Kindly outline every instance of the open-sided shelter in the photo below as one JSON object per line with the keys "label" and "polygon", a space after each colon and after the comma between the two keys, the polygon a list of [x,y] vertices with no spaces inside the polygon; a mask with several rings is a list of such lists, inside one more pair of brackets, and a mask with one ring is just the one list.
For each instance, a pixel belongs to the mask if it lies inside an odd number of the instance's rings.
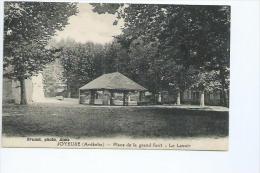
{"label": "open-sided shelter", "polygon": [[123,95],[122,102],[123,100],[123,105],[128,105],[128,102],[127,97],[130,91],[131,92],[139,92],[139,101],[142,101],[142,96],[143,98],[144,93],[147,89],[143,87],[127,77],[122,74],[118,72],[114,72],[114,73],[103,74],[103,75],[99,77],[88,83],[80,88],[79,89],[79,102],[80,104],[85,103],[85,100],[88,94],[89,98],[88,104],[93,105],[95,104],[95,100],[98,95],[98,94],[102,93],[102,104],[105,105],[114,105],[114,94],[117,93],[122,93]]}

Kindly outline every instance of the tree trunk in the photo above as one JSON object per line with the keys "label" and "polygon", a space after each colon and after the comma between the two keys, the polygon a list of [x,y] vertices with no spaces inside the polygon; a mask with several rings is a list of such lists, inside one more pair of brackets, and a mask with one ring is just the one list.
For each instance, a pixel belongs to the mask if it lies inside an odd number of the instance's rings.
{"label": "tree trunk", "polygon": [[225,107],[227,106],[227,101],[225,89],[222,87],[221,96],[222,96],[221,100],[222,98],[222,106],[226,106]]}
{"label": "tree trunk", "polygon": [[151,100],[152,104],[157,104],[157,100],[156,93],[154,92],[152,92],[151,96]]}
{"label": "tree trunk", "polygon": [[158,95],[158,103],[161,104],[162,104],[162,98],[161,91]]}
{"label": "tree trunk", "polygon": [[181,105],[181,94],[179,89],[177,95],[177,99],[176,103],[177,105]]}
{"label": "tree trunk", "polygon": [[203,107],[205,106],[205,100],[204,91],[205,90],[201,91],[200,102],[200,106]]}
{"label": "tree trunk", "polygon": [[226,95],[227,93],[227,97],[225,97],[226,102],[226,106],[229,107],[229,91],[228,89]]}
{"label": "tree trunk", "polygon": [[78,94],[79,92],[78,96],[79,94],[78,98],[79,96],[79,104],[81,104],[81,99],[80,92],[80,88]]}
{"label": "tree trunk", "polygon": [[71,93],[72,92],[68,91],[67,96],[67,98],[71,98]]}
{"label": "tree trunk", "polygon": [[67,83],[67,98],[71,98],[71,88],[68,82]]}
{"label": "tree trunk", "polygon": [[25,105],[29,103],[27,103],[26,92],[25,83],[25,79],[21,79],[19,80],[20,84],[20,103],[21,105]]}
{"label": "tree trunk", "polygon": [[226,88],[225,75],[224,70],[220,70],[220,74],[221,84],[222,85],[221,89],[221,93],[222,99],[221,97],[222,106],[223,106],[227,107],[228,105],[227,106],[227,101],[225,89]]}

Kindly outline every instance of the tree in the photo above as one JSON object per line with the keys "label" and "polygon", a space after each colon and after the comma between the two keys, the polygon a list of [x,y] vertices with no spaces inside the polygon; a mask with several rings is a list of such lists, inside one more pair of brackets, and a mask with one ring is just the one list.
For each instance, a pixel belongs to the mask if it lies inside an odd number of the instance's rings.
{"label": "tree", "polygon": [[172,84],[169,80],[175,78],[174,85],[180,92],[192,86],[189,73],[186,73],[191,70],[191,66],[202,73],[209,73],[213,70],[218,73],[218,78],[215,80],[219,80],[222,86],[223,97],[229,86],[227,82],[229,78],[229,52],[230,18],[230,6],[201,6],[167,5],[141,4],[120,4],[116,5],[110,4],[92,4],[94,7],[94,11],[101,13],[107,12],[116,14],[118,18],[124,20],[123,34],[118,37],[121,44],[127,48],[128,48],[134,40],[141,38],[147,44],[154,42],[158,42],[158,51],[155,58],[159,61],[160,59],[167,63],[158,63],[159,67],[163,73],[160,73],[158,79],[166,79],[163,86],[167,88],[167,83]]}
{"label": "tree", "polygon": [[104,73],[104,70],[110,70],[110,67],[116,63],[109,62],[106,55],[108,50],[106,46],[95,44],[91,42],[84,43],[77,43],[70,40],[65,41],[67,40],[56,43],[54,47],[62,49],[59,55],[59,60],[63,69],[62,75],[64,80],[67,86],[67,97],[78,97],[78,89],[82,86]]}
{"label": "tree", "polygon": [[54,60],[56,55],[55,50],[48,50],[44,48],[44,47],[37,44],[32,45],[31,43],[30,45],[26,45],[17,47],[12,51],[13,55],[10,57],[5,57],[4,60],[4,65],[7,69],[4,74],[4,78],[5,77],[12,79],[17,80],[20,82],[20,95],[21,97],[20,104],[27,104],[26,96],[25,83],[25,79],[28,79],[36,74],[44,68],[46,64],[47,64]]}
{"label": "tree", "polygon": [[49,97],[53,97],[56,96],[57,89],[58,90],[63,88],[65,84],[64,83],[63,72],[63,68],[60,62],[60,59],[57,58],[55,61],[47,65],[46,66],[43,71],[42,73],[43,77],[44,89],[45,96]]}
{"label": "tree", "polygon": [[[166,26],[170,28],[165,30],[165,32],[160,36],[166,40],[162,47],[165,47],[167,51],[174,52],[177,48],[181,51],[176,60],[181,64],[185,65],[188,69],[191,64],[202,74],[208,75],[207,79],[214,79],[210,83],[215,83],[221,84],[222,98],[223,105],[227,107],[227,102],[226,93],[229,89],[229,66],[230,58],[229,60],[230,34],[230,8],[227,6],[199,6],[193,7],[189,6],[184,8],[178,8],[177,12],[171,21]],[[217,74],[215,78],[211,78],[211,73],[213,70]],[[201,82],[206,81],[202,78]],[[182,25],[178,25],[179,22]]]}
{"label": "tree", "polygon": [[201,96],[200,97],[200,106],[205,106],[205,98],[204,100],[205,92],[221,91],[221,84],[219,80],[218,79],[218,75],[219,75],[217,71],[211,70],[213,71],[208,72],[204,72],[198,71],[194,74],[193,75],[193,83],[191,87],[193,89],[199,91]]}
{"label": "tree", "polygon": [[77,7],[75,3],[43,2],[5,2],[4,9],[5,14],[4,19],[4,76],[19,81],[21,90],[21,104],[27,104],[25,92],[24,80],[29,78],[36,74],[44,68],[46,64],[53,61],[56,58],[58,50],[54,50],[46,48],[47,43],[57,30],[62,30],[68,23],[68,17],[69,17],[77,13]]}

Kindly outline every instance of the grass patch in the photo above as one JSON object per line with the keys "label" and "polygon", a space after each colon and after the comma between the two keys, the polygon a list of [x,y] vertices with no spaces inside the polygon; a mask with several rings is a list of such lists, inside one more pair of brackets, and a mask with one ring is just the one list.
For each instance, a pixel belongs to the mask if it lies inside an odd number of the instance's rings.
{"label": "grass patch", "polygon": [[187,137],[210,136],[228,136],[228,111],[212,111],[196,110],[169,108],[162,108],[156,107],[152,108],[140,107],[93,107],[78,105],[79,106],[44,104],[39,104],[37,105],[24,106],[16,105],[3,105],[3,133],[7,136],[31,136],[35,135],[58,136],[64,136],[80,138],[81,137],[108,137],[123,136],[148,138],[157,137],[165,138],[172,137]]}

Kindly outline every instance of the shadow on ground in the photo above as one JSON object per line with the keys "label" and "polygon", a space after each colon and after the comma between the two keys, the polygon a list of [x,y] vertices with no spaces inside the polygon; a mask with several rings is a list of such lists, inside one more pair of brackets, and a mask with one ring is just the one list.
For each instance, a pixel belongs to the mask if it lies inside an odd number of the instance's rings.
{"label": "shadow on ground", "polygon": [[183,137],[214,136],[228,136],[228,111],[195,110],[191,109],[164,107],[103,107],[93,106],[95,107],[80,105],[68,105],[49,103],[41,103],[28,106],[14,105],[3,105],[3,134],[7,136],[31,136],[35,135],[60,136],[77,137],[75,138],[86,137],[106,137],[123,136],[147,138],[160,137],[160,138]]}

